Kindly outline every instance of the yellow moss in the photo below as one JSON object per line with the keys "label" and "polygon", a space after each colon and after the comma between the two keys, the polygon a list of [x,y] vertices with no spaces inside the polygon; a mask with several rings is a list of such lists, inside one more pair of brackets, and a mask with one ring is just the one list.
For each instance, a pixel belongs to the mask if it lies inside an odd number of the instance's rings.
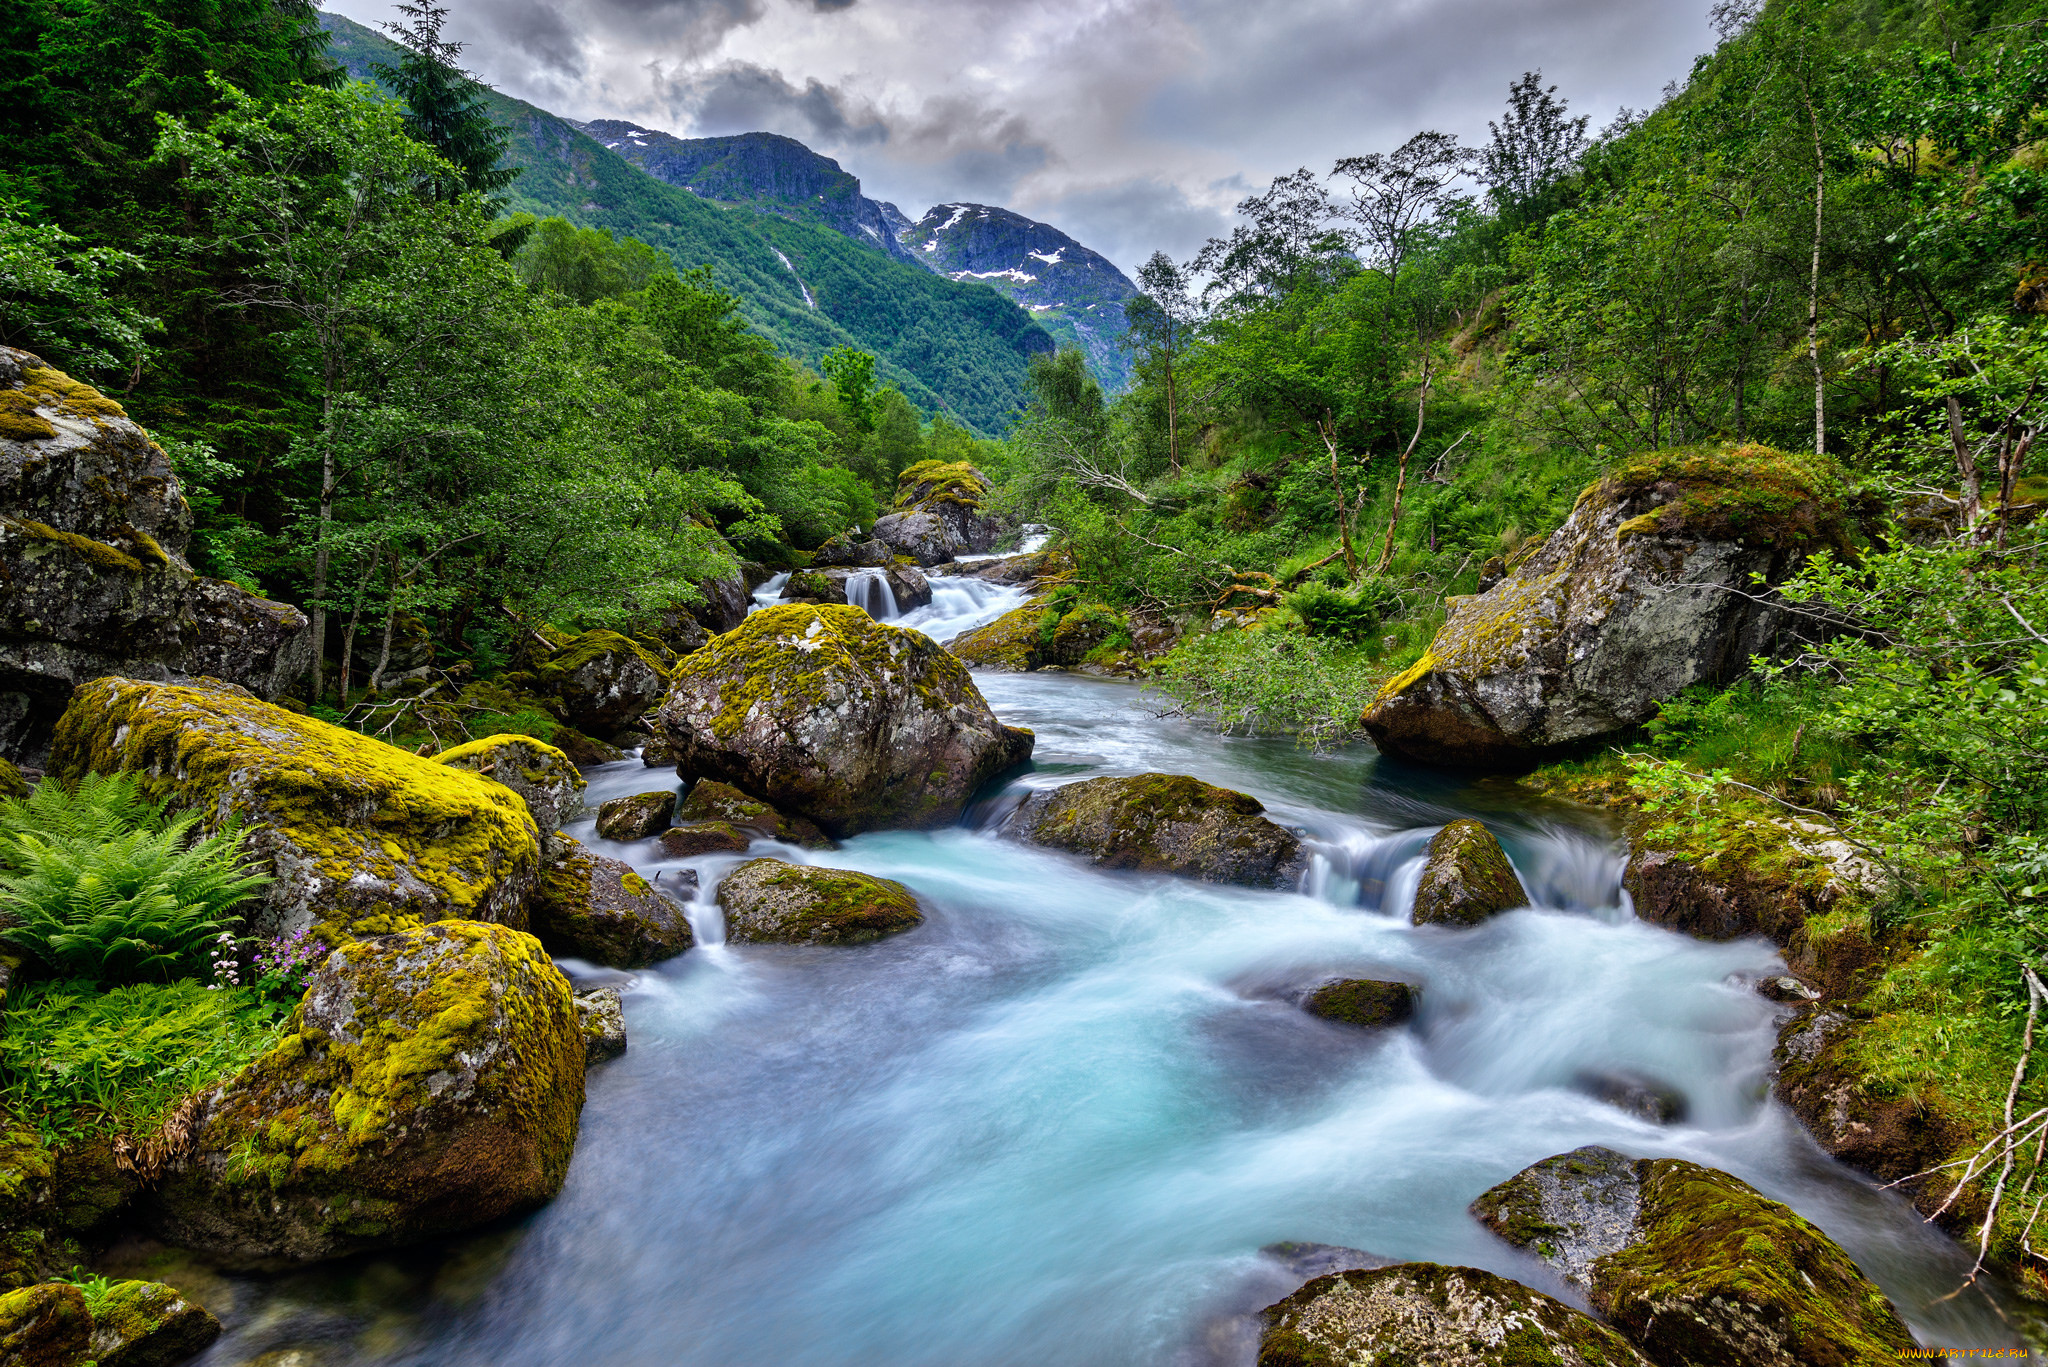
{"label": "yellow moss", "polygon": [[59,530],[32,520],[0,516],[0,522],[33,540],[61,546],[97,568],[137,573],[143,570],[142,562],[111,545],[72,532]]}
{"label": "yellow moss", "polygon": [[1385,682],[1377,696],[1377,701],[1395,697],[1418,682],[1437,667],[1437,659],[1431,652],[1426,652],[1409,668]]}
{"label": "yellow moss", "polygon": [[32,398],[21,389],[0,390],[0,438],[19,441],[47,439],[57,435],[54,426],[37,412]]}

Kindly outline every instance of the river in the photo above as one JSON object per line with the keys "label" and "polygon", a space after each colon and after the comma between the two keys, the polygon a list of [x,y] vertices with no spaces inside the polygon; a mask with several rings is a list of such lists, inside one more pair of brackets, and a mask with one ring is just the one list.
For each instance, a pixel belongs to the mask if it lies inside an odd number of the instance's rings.
{"label": "river", "polygon": [[[1781,1012],[1751,988],[1780,961],[1765,942],[1702,943],[1636,921],[1624,905],[1618,846],[1588,821],[1379,760],[1367,746],[1316,756],[1280,740],[1218,737],[1126,683],[1039,673],[977,676],[997,714],[1038,733],[1034,767],[955,830],[864,834],[831,854],[755,849],[902,879],[928,909],[919,930],[862,948],[726,947],[715,904],[691,905],[700,946],[656,969],[629,975],[567,962],[574,978],[624,986],[630,1051],[592,1072],[575,1161],[560,1199],[527,1219],[443,1246],[269,1279],[186,1277],[229,1323],[208,1367],[384,1367],[1246,1367],[1256,1347],[1255,1311],[1304,1279],[1265,1247],[1290,1240],[1489,1268],[1556,1292],[1556,1284],[1466,1215],[1472,1197],[1536,1159],[1588,1143],[1726,1168],[1799,1209],[1849,1249],[1930,1344],[1985,1347],[2013,1342],[1983,1293],[1949,1298],[1968,1260],[1904,1205],[1825,1157],[1767,1091],[1770,1051]],[[1149,770],[1187,773],[1254,793],[1319,851],[1305,892],[1258,892],[1098,871],[988,831],[1022,787]],[[1538,905],[1462,931],[1407,924],[1421,847],[1444,820],[1477,812],[1502,838]],[[1396,976],[1422,985],[1418,1018],[1392,1031],[1360,1032],[1307,1017],[1289,996],[1332,976]],[[668,883],[687,864],[710,889],[736,856],[666,861],[655,842],[602,842],[585,818],[569,832]],[[1597,1077],[1640,1077],[1683,1097],[1683,1119],[1662,1127],[1595,1099]],[[951,631],[1013,603],[1017,592],[945,582],[923,623]],[[673,774],[628,761],[590,769],[588,802],[665,786]]]}

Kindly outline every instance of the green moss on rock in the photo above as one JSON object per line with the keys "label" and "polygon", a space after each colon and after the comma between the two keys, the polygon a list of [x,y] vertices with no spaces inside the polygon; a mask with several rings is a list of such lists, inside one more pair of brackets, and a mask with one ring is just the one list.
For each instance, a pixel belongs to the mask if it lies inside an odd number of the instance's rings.
{"label": "green moss on rock", "polygon": [[19,768],[4,757],[0,757],[0,799],[13,798],[17,799],[26,798],[30,792],[30,787]]}
{"label": "green moss on rock", "polygon": [[220,1336],[221,1324],[212,1313],[160,1282],[116,1281],[89,1302],[91,1318],[90,1352],[98,1367],[175,1367],[202,1352]]}
{"label": "green moss on rock", "polygon": [[684,911],[621,861],[595,854],[564,835],[543,871],[531,914],[533,932],[552,953],[621,968],[647,967],[688,950],[695,941]]}
{"label": "green moss on rock", "polygon": [[530,669],[531,685],[537,692],[558,700],[557,713],[565,723],[587,733],[606,736],[632,724],[659,701],[670,674],[658,657],[636,641],[616,631],[591,630],[569,640]]}
{"label": "green moss on rock", "polygon": [[1044,625],[1049,606],[1049,598],[1040,596],[949,642],[946,649],[969,667],[1011,672],[1029,672],[1040,667],[1044,645]]}
{"label": "green moss on rock", "polygon": [[711,779],[703,779],[694,784],[676,812],[677,820],[684,822],[716,821],[763,838],[815,849],[834,849],[838,846],[813,823],[801,817],[791,817],[727,784]]}
{"label": "green moss on rock", "polygon": [[1302,1004],[1310,1014],[1344,1024],[1368,1028],[1391,1026],[1408,1020],[1414,1013],[1415,993],[1412,985],[1402,982],[1350,978],[1326,984],[1311,993]]}
{"label": "green moss on rock", "polygon": [[676,824],[661,833],[660,840],[664,854],[672,858],[684,859],[719,853],[738,853],[746,851],[752,843],[753,833],[723,821],[701,820]]}
{"label": "green moss on rock", "polygon": [[1150,773],[1136,776],[1099,778],[1034,794],[1013,819],[1011,829],[1028,841],[1087,856],[1098,867],[1146,872],[1172,873],[1214,882],[1256,887],[1291,887],[1298,879],[1304,861],[1298,836],[1265,818],[1258,799],[1187,776]]}
{"label": "green moss on rock", "polygon": [[1462,819],[1446,825],[1430,842],[1427,861],[1419,882],[1414,905],[1413,924],[1475,925],[1500,912],[1529,905],[1529,897],[1496,838],[1477,821]]}
{"label": "green moss on rock", "polygon": [[724,911],[728,941],[850,945],[865,942],[914,928],[923,921],[915,896],[901,883],[848,870],[791,864],[766,857],[741,864],[719,884],[716,896]]}
{"label": "green moss on rock", "polygon": [[435,763],[471,770],[514,791],[522,798],[542,835],[552,834],[581,809],[581,795],[588,784],[568,754],[542,740],[523,735],[501,734],[488,736],[445,750],[434,756]]}
{"label": "green moss on rock", "polygon": [[203,810],[210,826],[243,823],[251,850],[266,860],[277,880],[265,892],[264,930],[286,930],[321,924],[344,934],[379,934],[453,916],[521,925],[539,865],[538,830],[525,802],[512,790],[464,769],[422,758],[347,730],[261,702],[242,690],[204,680],[183,687],[107,677],[80,687],[60,722],[51,749],[50,773],[68,781],[89,773],[136,773],[146,794]]}
{"label": "green moss on rock", "polygon": [[409,1243],[474,1227],[553,1198],[566,1173],[583,1099],[584,1044],[568,984],[534,937],[484,922],[450,921],[345,945],[317,967],[279,1045],[209,1097],[190,1157],[168,1175],[144,1211],[159,1236],[237,1267],[300,1262]]}
{"label": "green moss on rock", "polygon": [[58,1283],[41,1283],[0,1295],[0,1362],[10,1367],[85,1367],[89,1348],[90,1318],[84,1298],[77,1287]]}
{"label": "green moss on rock", "polygon": [[677,800],[675,791],[666,789],[609,799],[599,805],[596,821],[596,833],[606,839],[620,842],[638,840],[658,833],[669,825]]}

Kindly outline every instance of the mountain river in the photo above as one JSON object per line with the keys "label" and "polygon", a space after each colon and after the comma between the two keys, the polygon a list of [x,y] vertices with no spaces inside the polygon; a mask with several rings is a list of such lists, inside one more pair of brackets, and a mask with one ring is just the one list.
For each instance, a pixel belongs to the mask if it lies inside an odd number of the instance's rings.
{"label": "mountain river", "polygon": [[[1751,986],[1780,965],[1768,943],[1702,943],[1634,920],[1620,887],[1618,845],[1584,818],[1381,760],[1366,746],[1318,756],[1282,740],[1225,738],[1167,714],[1156,697],[1124,683],[1042,674],[977,676],[999,716],[1037,731],[1035,764],[953,830],[865,834],[826,854],[757,845],[753,852],[859,869],[908,883],[928,909],[920,930],[858,948],[727,947],[714,903],[690,903],[699,947],[655,969],[628,974],[565,961],[572,978],[623,986],[630,1051],[591,1072],[578,1151],[561,1198],[527,1219],[443,1245],[272,1278],[220,1278],[142,1247],[117,1254],[198,1294],[229,1326],[203,1363],[304,1367],[1247,1367],[1256,1352],[1256,1311],[1326,1266],[1269,1246],[1292,1240],[1488,1268],[1557,1293],[1563,1289],[1466,1215],[1472,1197],[1535,1160],[1584,1144],[1693,1159],[1734,1172],[1818,1222],[1876,1278],[1928,1344],[1987,1347],[2015,1342],[1985,1291],[1950,1298],[1969,1260],[1898,1200],[1826,1158],[1767,1091],[1777,1008]],[[1091,870],[1075,858],[1006,841],[993,829],[1025,788],[1146,770],[1185,773],[1254,793],[1318,851],[1301,892],[1257,892]],[[1436,827],[1471,813],[1499,834],[1538,904],[1462,931],[1407,924],[1422,848]],[[1333,976],[1402,977],[1423,987],[1418,1018],[1394,1031],[1363,1032],[1309,1018],[1290,995]],[[943,640],[1016,604],[1022,591],[938,578],[934,603],[898,620]],[[667,884],[687,865],[710,890],[738,856],[667,861],[656,844],[600,841],[586,817],[569,832]],[[1599,1078],[1643,1079],[1683,1098],[1683,1117],[1661,1127],[1595,1098]],[[589,770],[588,803],[669,785],[673,773],[630,760]]]}

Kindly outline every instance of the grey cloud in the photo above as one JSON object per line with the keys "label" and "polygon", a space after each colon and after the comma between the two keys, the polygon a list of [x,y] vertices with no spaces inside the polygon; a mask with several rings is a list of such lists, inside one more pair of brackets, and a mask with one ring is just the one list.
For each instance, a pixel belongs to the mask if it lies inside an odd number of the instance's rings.
{"label": "grey cloud", "polygon": [[499,11],[493,23],[493,37],[540,63],[553,73],[572,80],[583,75],[585,68],[578,34],[569,24],[559,8],[540,0],[508,0]]}
{"label": "grey cloud", "polygon": [[1192,256],[1208,238],[1227,232],[1229,216],[1221,210],[1192,202],[1180,187],[1156,178],[1143,178],[1071,192],[1045,204],[1031,206],[1026,212],[1051,223],[1123,267],[1129,273],[1158,249],[1182,261]]}
{"label": "grey cloud", "polygon": [[671,107],[688,113],[694,133],[709,136],[755,131],[772,131],[828,145],[861,145],[886,139],[889,131],[870,109],[855,109],[844,93],[812,77],[798,87],[778,71],[732,61],[711,70],[658,78],[658,93]]}

